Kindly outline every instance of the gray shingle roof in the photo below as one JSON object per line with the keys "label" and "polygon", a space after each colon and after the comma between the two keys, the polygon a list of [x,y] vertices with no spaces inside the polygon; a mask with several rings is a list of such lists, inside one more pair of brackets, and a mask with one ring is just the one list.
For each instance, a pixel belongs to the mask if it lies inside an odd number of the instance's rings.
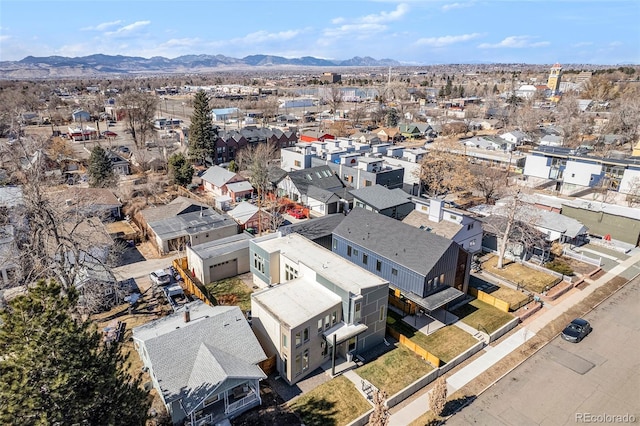
{"label": "gray shingle roof", "polygon": [[265,359],[265,354],[258,342],[239,308],[234,306],[221,306],[211,307],[198,300],[189,304],[191,322],[184,323],[182,311],[133,329],[134,340],[143,341],[151,364],[151,368],[161,388],[167,402],[179,399],[188,415],[205,399],[213,393],[226,389],[248,379],[262,379],[267,377],[256,364]]}
{"label": "gray shingle roof", "polygon": [[284,234],[291,232],[297,233],[310,240],[314,240],[320,238],[331,235],[336,227],[340,224],[345,217],[343,214],[332,214],[304,221],[298,223],[280,227]]}
{"label": "gray shingle roof", "polygon": [[236,176],[236,174],[226,169],[216,165],[214,165],[207,169],[207,170],[201,177],[203,181],[206,181],[211,183],[217,187],[221,187],[224,185]]}
{"label": "gray shingle roof", "polygon": [[148,222],[148,225],[157,236],[165,240],[187,235],[192,235],[197,233],[229,226],[237,226],[236,222],[226,214],[220,214],[210,208],[201,210],[176,216],[153,222]]}
{"label": "gray shingle roof", "polygon": [[455,242],[440,236],[420,230],[389,217],[360,208],[354,208],[334,231],[334,235],[341,237],[421,274],[428,274],[434,266]]}
{"label": "gray shingle roof", "polygon": [[369,187],[363,187],[358,189],[354,189],[350,191],[354,198],[360,200],[366,204],[372,206],[374,209],[381,210],[410,203],[410,195],[401,190],[391,190],[381,185],[377,184]]}
{"label": "gray shingle roof", "polygon": [[167,205],[156,206],[142,210],[140,213],[147,223],[154,222],[179,215],[201,210],[203,208],[208,209],[209,206],[186,197],[179,196]]}

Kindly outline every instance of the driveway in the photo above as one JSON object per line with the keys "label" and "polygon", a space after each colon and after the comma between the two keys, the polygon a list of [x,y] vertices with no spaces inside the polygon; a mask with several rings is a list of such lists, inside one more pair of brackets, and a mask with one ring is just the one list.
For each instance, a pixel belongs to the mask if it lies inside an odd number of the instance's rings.
{"label": "driveway", "polygon": [[482,394],[472,403],[447,421],[448,425],[568,425],[587,423],[587,415],[635,416],[633,423],[640,421],[640,355],[637,349],[640,344],[640,276],[636,278],[584,317],[592,323],[594,331],[578,344],[567,343],[558,336],[542,349]]}

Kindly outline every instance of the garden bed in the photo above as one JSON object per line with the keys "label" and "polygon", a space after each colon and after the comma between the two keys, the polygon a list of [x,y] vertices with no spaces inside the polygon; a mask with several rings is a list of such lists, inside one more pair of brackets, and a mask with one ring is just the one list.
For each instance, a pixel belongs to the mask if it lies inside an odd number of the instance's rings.
{"label": "garden bed", "polygon": [[237,277],[233,277],[208,284],[205,286],[210,293],[216,300],[218,304],[239,306],[242,311],[245,312],[251,309],[251,296],[252,290],[245,284],[243,280]]}
{"label": "garden bed", "polygon": [[556,276],[530,268],[518,262],[507,262],[506,260],[502,269],[496,268],[498,256],[493,256],[482,264],[482,268],[490,273],[508,281],[515,285],[519,285],[528,290],[535,293],[541,293],[547,288],[553,287],[559,280]]}

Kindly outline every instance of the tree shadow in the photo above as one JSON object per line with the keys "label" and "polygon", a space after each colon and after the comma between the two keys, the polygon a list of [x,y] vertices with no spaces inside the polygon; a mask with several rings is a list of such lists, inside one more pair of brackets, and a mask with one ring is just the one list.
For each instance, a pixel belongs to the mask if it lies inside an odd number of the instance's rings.
{"label": "tree shadow", "polygon": [[312,397],[305,401],[304,405],[295,406],[294,410],[300,417],[306,426],[336,426],[337,424],[334,416],[339,412],[335,408],[335,403],[322,398],[318,399]]}

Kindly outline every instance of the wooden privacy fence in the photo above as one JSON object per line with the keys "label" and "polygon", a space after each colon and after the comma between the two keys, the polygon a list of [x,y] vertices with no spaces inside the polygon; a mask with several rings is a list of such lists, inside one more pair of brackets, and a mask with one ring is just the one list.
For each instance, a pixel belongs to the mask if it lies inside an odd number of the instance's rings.
{"label": "wooden privacy fence", "polygon": [[479,300],[491,305],[505,312],[509,312],[510,308],[510,304],[491,295],[473,287],[469,287],[469,294],[475,297]]}
{"label": "wooden privacy fence", "polygon": [[187,293],[196,297],[211,306],[216,306],[215,298],[212,297],[206,288],[189,274],[188,269],[187,257],[183,257],[173,260],[173,266],[180,275],[183,281],[183,288]]}
{"label": "wooden privacy fence", "polygon": [[420,356],[428,362],[435,368],[439,368],[441,363],[440,359],[423,348],[419,346],[413,342],[407,337],[403,335],[389,327],[387,327],[387,333],[400,342],[404,346],[413,352]]}
{"label": "wooden privacy fence", "polygon": [[391,305],[401,310],[405,314],[411,315],[415,315],[416,311],[416,305],[410,301],[407,300],[400,297],[400,291],[396,290],[395,294],[390,294],[388,300]]}

